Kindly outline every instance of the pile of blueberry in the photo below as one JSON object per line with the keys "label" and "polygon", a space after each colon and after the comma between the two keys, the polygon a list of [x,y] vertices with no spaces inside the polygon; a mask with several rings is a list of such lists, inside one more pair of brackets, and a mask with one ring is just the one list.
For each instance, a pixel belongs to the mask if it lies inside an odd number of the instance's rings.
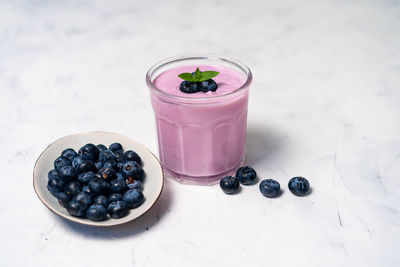
{"label": "pile of blueberry", "polygon": [[216,82],[212,79],[208,79],[210,80],[200,81],[202,82],[185,81],[181,82],[179,90],[185,93],[192,93],[201,92],[205,93],[209,91],[215,92],[216,91],[218,87]]}
{"label": "pile of blueberry", "polygon": [[[238,192],[240,184],[245,185],[251,185],[257,183],[257,173],[253,168],[249,166],[245,166],[238,169],[234,177],[232,176],[226,176],[220,180],[220,186],[223,191],[227,194],[234,194]],[[288,186],[289,190],[296,196],[303,196],[308,194],[310,186],[308,180],[303,177],[294,177],[289,181]],[[259,189],[263,196],[268,197],[275,197],[279,196],[280,192],[280,184],[276,180],[270,179],[266,179],[260,182]]]}
{"label": "pile of blueberry", "polygon": [[48,183],[47,187],[51,194],[57,198],[60,205],[67,209],[68,213],[73,216],[89,219],[95,221],[104,221],[110,217],[118,219],[125,216],[129,213],[129,209],[133,209],[138,207],[144,202],[143,187],[143,182],[145,175],[142,165],[142,161],[139,155],[135,152],[131,150],[125,151],[120,143],[113,143],[108,148],[102,144],[96,146],[89,143],[80,148],[78,152],[71,148],[66,148],[54,162],[54,169],[48,172]]}

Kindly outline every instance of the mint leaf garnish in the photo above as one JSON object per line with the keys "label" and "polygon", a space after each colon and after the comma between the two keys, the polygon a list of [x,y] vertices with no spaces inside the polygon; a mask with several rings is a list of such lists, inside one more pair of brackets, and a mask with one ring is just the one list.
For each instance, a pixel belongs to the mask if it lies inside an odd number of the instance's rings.
{"label": "mint leaf garnish", "polygon": [[190,81],[192,82],[196,81],[194,79],[194,75],[191,74],[193,73],[182,73],[178,75],[178,77],[186,81]]}
{"label": "mint leaf garnish", "polygon": [[219,72],[213,71],[203,71],[201,72],[197,66],[195,73],[182,73],[178,75],[178,77],[186,81],[195,82],[199,82],[203,81],[208,80],[215,77],[219,74]]}

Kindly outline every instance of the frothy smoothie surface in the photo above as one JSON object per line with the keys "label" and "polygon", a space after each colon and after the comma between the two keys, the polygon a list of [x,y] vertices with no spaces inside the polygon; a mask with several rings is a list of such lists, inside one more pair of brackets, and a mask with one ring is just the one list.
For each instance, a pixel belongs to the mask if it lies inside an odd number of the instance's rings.
{"label": "frothy smoothie surface", "polygon": [[[161,73],[160,75],[156,77],[153,83],[157,88],[167,93],[177,96],[182,97],[197,98],[217,96],[224,95],[234,91],[241,87],[245,82],[245,77],[238,72],[232,69],[219,66],[200,65],[200,66],[182,66],[171,69]],[[179,90],[179,86],[183,80],[177,76],[182,73],[187,72],[191,73],[195,71],[197,67],[199,67],[200,71],[216,71],[220,73],[212,79],[217,83],[218,87],[214,93],[210,91],[205,93],[201,92],[197,92],[192,94],[184,93]]]}

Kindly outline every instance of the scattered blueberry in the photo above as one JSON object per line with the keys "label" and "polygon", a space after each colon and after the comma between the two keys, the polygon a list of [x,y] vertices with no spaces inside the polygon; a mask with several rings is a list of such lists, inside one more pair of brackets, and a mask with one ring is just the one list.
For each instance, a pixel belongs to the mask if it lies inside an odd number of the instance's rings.
{"label": "scattered blueberry", "polygon": [[107,210],[111,217],[116,219],[121,218],[127,215],[129,211],[129,210],[125,202],[120,200],[120,201],[111,202],[108,206]]}
{"label": "scattered blueberry", "polygon": [[98,149],[95,145],[89,143],[80,148],[78,153],[82,156],[83,159],[94,161],[98,159],[99,153],[100,153]]}
{"label": "scattered blueberry", "polygon": [[254,184],[257,180],[257,176],[256,172],[253,168],[249,166],[245,166],[238,169],[236,173],[236,177],[238,178],[240,183],[244,185],[249,185]]}
{"label": "scattered blueberry", "polygon": [[294,177],[289,181],[288,185],[289,189],[294,195],[298,196],[302,196],[306,195],[309,191],[310,186],[308,181],[306,178],[302,177]]}
{"label": "scattered blueberry", "polygon": [[73,149],[72,148],[69,148],[65,149],[63,152],[62,150],[61,156],[67,158],[72,161],[74,157],[78,156],[77,155],[77,152]]}
{"label": "scattered blueberry", "polygon": [[199,92],[199,87],[200,89],[199,82],[197,82],[183,81],[180,85],[179,90],[185,93],[190,93],[188,94]]}
{"label": "scattered blueberry", "polygon": [[122,145],[119,143],[114,143],[109,146],[109,150],[115,153],[123,150]]}
{"label": "scattered blueberry", "polygon": [[96,204],[100,204],[104,206],[105,207],[109,206],[108,205],[108,199],[107,197],[103,195],[101,195],[97,196],[94,200],[95,205]]}
{"label": "scattered blueberry", "polygon": [[65,192],[69,195],[74,196],[78,195],[81,191],[81,186],[79,182],[77,181],[73,181],[66,185]]}
{"label": "scattered blueberry", "polygon": [[136,208],[140,206],[144,201],[144,197],[142,191],[135,189],[131,189],[127,191],[126,191],[122,198],[123,201],[125,201],[130,209]]}
{"label": "scattered blueberry", "polygon": [[72,164],[71,160],[70,160],[67,158],[61,156],[57,158],[54,162],[54,167],[57,171],[58,170],[62,167],[65,166],[71,166]]}
{"label": "scattered blueberry", "polygon": [[113,201],[118,201],[122,199],[122,195],[117,193],[114,193],[110,195],[108,199],[108,203],[115,202]]}
{"label": "scattered blueberry", "polygon": [[70,215],[77,217],[83,217],[85,216],[85,212],[86,208],[82,202],[77,202],[79,201],[70,200],[72,201],[69,201],[66,207],[67,210]]}
{"label": "scattered blueberry", "polygon": [[229,194],[234,194],[238,192],[239,188],[239,180],[235,177],[230,176],[226,176],[220,180],[220,186],[224,193]]}
{"label": "scattered blueberry", "polygon": [[107,219],[107,209],[103,205],[97,204],[93,204],[87,209],[86,213],[86,217],[91,220],[94,221],[103,221]]}
{"label": "scattered blueberry", "polygon": [[280,184],[276,181],[272,179],[266,179],[260,182],[259,188],[262,194],[266,197],[275,197],[279,195],[280,189]]}
{"label": "scattered blueberry", "polygon": [[137,162],[140,166],[142,163],[140,156],[135,152],[131,150],[129,150],[125,152],[124,157],[126,161],[133,161]]}

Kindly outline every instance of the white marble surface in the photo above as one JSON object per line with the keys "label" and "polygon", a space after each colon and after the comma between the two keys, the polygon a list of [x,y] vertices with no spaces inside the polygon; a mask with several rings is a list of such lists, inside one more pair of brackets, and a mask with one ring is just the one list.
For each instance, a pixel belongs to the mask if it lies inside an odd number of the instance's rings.
{"label": "white marble surface", "polygon": [[[0,1],[0,88],[1,166],[0,223],[1,229],[0,266],[322,266],[400,266],[400,1],[193,1]],[[248,64],[255,74],[250,99],[246,161],[255,167],[262,178],[276,178],[285,191],[278,199],[262,198],[257,186],[245,187],[239,195],[229,196],[222,193],[218,186],[209,187],[187,186],[168,180],[160,201],[148,214],[133,223],[110,229],[90,228],[67,222],[52,214],[37,198],[32,187],[32,171],[35,160],[46,146],[59,137],[78,132],[105,130],[127,135],[145,144],[150,150],[157,152],[154,120],[144,77],[147,68],[160,59],[177,54],[198,52],[215,53],[235,57]],[[287,180],[296,175],[307,176],[312,186],[312,194],[303,198],[294,197],[287,189]]]}

